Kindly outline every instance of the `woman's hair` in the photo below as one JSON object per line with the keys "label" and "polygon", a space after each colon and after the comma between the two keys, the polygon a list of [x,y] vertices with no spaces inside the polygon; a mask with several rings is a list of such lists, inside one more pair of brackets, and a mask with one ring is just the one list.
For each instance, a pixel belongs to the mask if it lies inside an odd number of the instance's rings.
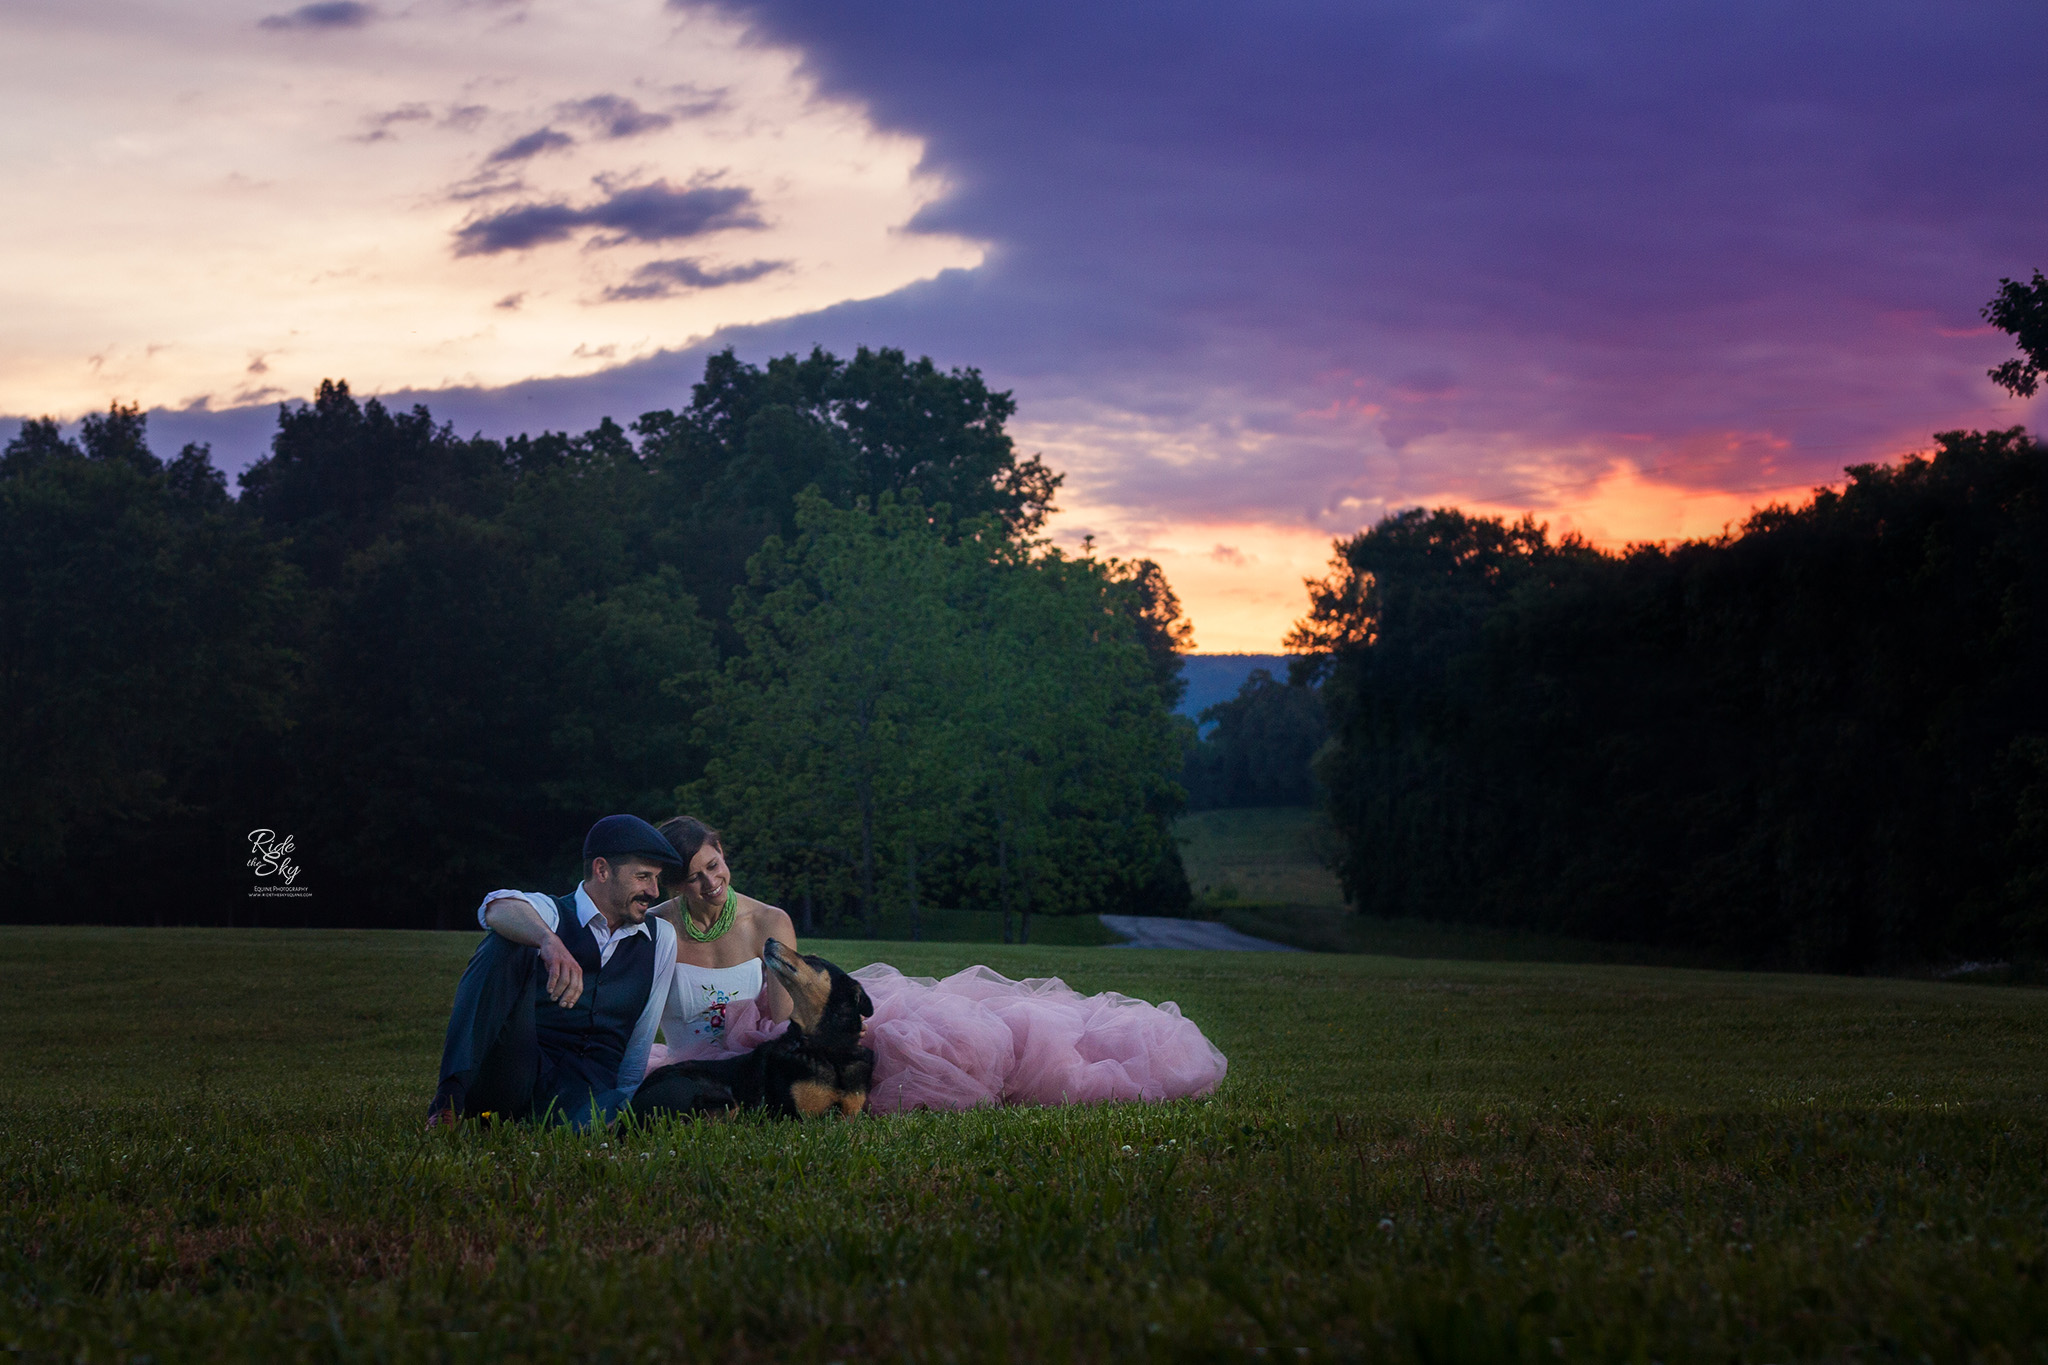
{"label": "woman's hair", "polygon": [[720,834],[701,820],[691,816],[684,815],[672,818],[658,826],[658,830],[675,849],[682,862],[681,874],[686,875],[696,856],[707,843],[722,854],[724,850]]}

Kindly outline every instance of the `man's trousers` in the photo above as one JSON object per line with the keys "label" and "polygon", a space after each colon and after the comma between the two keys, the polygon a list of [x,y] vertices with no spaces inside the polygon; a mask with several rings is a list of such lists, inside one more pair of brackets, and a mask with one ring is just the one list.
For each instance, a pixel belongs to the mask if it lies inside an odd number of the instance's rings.
{"label": "man's trousers", "polygon": [[547,979],[538,948],[515,943],[494,932],[486,932],[459,982],[446,1033],[438,1086],[429,1114],[451,1109],[466,1118],[490,1114],[513,1120],[541,1118],[584,1128],[595,1118],[610,1121],[626,1098],[616,1090],[598,1090],[572,1066],[560,1066],[539,1044],[534,1014]]}

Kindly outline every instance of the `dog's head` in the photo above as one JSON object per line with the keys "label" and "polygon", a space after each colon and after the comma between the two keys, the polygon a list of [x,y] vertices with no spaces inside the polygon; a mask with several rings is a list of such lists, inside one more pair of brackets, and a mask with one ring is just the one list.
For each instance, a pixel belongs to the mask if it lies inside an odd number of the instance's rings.
{"label": "dog's head", "polygon": [[863,986],[837,966],[817,956],[797,954],[770,937],[761,956],[764,965],[780,981],[792,1000],[792,1024],[823,1042],[857,1047],[863,1020],[873,1014],[874,1007]]}

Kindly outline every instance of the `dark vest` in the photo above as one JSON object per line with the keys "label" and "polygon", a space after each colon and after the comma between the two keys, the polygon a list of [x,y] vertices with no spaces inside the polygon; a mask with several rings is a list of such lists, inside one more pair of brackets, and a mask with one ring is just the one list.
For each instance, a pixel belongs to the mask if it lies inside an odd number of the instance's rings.
{"label": "dark vest", "polygon": [[555,1067],[558,1089],[577,1089],[576,1077],[595,1091],[614,1089],[626,1046],[647,1004],[654,980],[655,946],[652,932],[631,935],[616,945],[609,962],[601,965],[598,944],[579,918],[575,893],[557,897],[559,938],[583,970],[583,991],[574,1005],[565,1009],[547,998],[543,977],[535,1012],[537,1043]]}

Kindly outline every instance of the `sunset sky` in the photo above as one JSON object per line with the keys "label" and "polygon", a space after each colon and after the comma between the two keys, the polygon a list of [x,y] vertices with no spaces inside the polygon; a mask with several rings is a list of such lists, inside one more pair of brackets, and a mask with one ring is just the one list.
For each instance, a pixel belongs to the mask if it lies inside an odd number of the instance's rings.
{"label": "sunset sky", "polygon": [[2014,349],[1977,316],[2001,278],[2048,268],[2048,5],[2014,3],[1586,3],[1093,4],[1031,0],[680,4],[648,0],[11,1],[0,13],[10,78],[0,87],[0,415],[74,418],[117,399],[146,405],[160,451],[199,438],[233,471],[262,453],[276,408],[330,376],[489,434],[568,428],[684,404],[706,354],[894,345],[1015,390],[1019,444],[1068,472],[1055,539],[1159,559],[1184,599],[1203,650],[1274,650],[1338,537],[1416,503],[1522,513],[1613,543],[1714,533],[1760,501],[1795,498],[1852,464],[1926,447],[1934,430],[2040,423],[1983,376]]}

